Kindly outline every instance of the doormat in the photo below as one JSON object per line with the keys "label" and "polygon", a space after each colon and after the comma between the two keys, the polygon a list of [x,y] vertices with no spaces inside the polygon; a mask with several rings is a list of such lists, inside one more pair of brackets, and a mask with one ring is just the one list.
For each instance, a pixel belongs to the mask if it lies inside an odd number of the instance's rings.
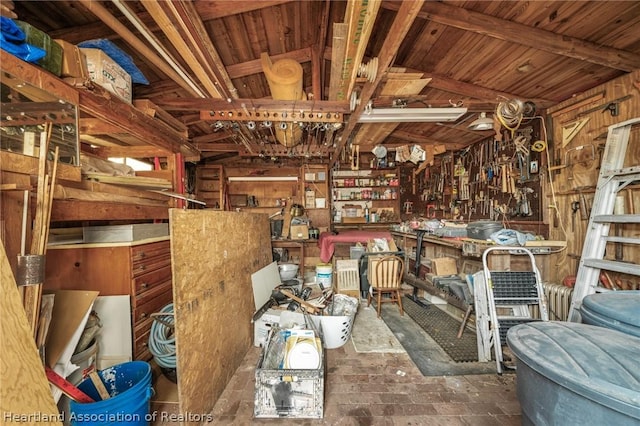
{"label": "doormat", "polygon": [[[403,304],[405,308],[405,315],[401,316],[396,305],[382,304],[382,319],[400,342],[409,356],[423,376],[453,376],[483,374],[495,374],[495,362],[455,362],[443,349],[408,313],[416,309],[425,310],[422,306],[418,305],[412,300],[403,297]],[[459,324],[453,324],[454,340]],[[474,332],[467,330],[464,334],[472,334],[476,337]],[[421,300],[420,303],[429,303]],[[437,309],[434,305],[432,309]]]}
{"label": "doormat", "polygon": [[466,331],[459,340],[457,335],[461,322],[434,305],[430,304],[421,304],[417,303],[411,298],[405,296],[403,299],[403,306],[405,311],[451,358],[455,362],[474,362],[478,360],[476,334]]}
{"label": "doormat", "polygon": [[355,317],[351,334],[351,338],[355,351],[359,353],[405,353],[406,351],[393,333],[382,319],[377,317],[375,306],[366,307],[366,302],[360,304],[358,311]]}

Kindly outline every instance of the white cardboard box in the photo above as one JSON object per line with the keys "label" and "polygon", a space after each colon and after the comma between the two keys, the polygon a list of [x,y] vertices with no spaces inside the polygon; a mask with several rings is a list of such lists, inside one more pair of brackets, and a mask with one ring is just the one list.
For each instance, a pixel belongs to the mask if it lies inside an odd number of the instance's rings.
{"label": "white cardboard box", "polygon": [[87,62],[87,67],[90,79],[97,84],[129,103],[132,103],[132,83],[130,75],[112,59],[100,49],[88,48],[81,48],[81,51],[85,54]]}
{"label": "white cardboard box", "polygon": [[269,309],[258,320],[254,322],[254,346],[259,347],[264,347],[269,333],[271,329],[274,325],[280,325],[281,320],[284,326],[289,327],[293,325],[293,323],[300,324],[305,324],[304,314],[285,310]]}

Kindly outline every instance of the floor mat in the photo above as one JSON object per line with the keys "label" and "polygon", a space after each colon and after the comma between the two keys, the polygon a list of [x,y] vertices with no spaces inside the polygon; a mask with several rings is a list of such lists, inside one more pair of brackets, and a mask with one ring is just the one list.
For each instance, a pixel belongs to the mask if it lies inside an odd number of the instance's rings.
{"label": "floor mat", "polygon": [[403,301],[404,310],[423,330],[427,332],[444,351],[456,362],[473,362],[478,360],[476,334],[468,332],[463,333],[462,337],[458,340],[457,335],[461,322],[434,305],[429,304],[425,306],[417,303],[412,299],[404,296]]}
{"label": "floor mat", "polygon": [[383,320],[377,317],[377,313],[374,306],[367,307],[365,302],[360,304],[354,322],[351,335],[351,339],[355,350],[360,353],[402,353],[406,352],[401,344],[396,337]]}
{"label": "floor mat", "polygon": [[[400,342],[413,362],[424,376],[449,376],[483,374],[496,374],[495,362],[456,362],[436,343],[432,337],[428,334],[407,314],[401,316],[396,305],[388,304],[382,304],[382,318],[389,328]],[[410,300],[405,303],[403,298],[403,302],[407,307],[411,303],[416,304]],[[467,330],[465,334],[474,332]]]}

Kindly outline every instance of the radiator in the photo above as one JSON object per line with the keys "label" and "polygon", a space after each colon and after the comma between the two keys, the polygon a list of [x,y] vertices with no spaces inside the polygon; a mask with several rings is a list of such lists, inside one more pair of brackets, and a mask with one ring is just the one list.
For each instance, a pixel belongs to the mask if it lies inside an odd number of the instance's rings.
{"label": "radiator", "polygon": [[[573,288],[572,288],[557,284],[543,283],[543,288],[548,310],[549,320],[566,321],[568,317],[573,292]],[[535,318],[539,318],[539,314],[536,307],[532,313]]]}

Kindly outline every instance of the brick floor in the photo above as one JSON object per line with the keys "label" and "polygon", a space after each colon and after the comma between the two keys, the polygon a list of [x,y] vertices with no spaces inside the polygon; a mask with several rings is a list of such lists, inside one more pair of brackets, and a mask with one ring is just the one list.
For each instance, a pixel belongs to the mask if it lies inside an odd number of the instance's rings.
{"label": "brick floor", "polygon": [[327,369],[325,381],[324,416],[321,420],[283,418],[275,420],[253,418],[255,380],[254,371],[260,350],[256,348],[250,349],[238,370],[219,399],[213,411],[214,420],[209,424],[232,424],[237,425],[270,423],[310,425],[314,424],[333,425],[521,425],[519,405],[515,390],[515,374],[500,375],[492,374],[461,376],[423,376],[406,353],[394,354],[356,353],[350,341],[342,347],[326,351],[327,359]]}
{"label": "brick floor", "polygon": [[[491,374],[451,376],[423,376],[407,353],[357,353],[350,341],[340,348],[326,350],[326,361],[324,415],[322,419],[257,419],[253,418],[255,382],[255,368],[260,352],[259,348],[251,348],[245,356],[242,363],[218,400],[212,412],[213,420],[208,424],[219,425],[249,425],[270,423],[304,425],[409,425],[450,426],[521,425],[520,407],[516,394],[515,383],[516,375],[509,373],[503,375]],[[172,409],[165,407],[152,407],[161,410]],[[170,423],[156,422],[157,425]]]}

